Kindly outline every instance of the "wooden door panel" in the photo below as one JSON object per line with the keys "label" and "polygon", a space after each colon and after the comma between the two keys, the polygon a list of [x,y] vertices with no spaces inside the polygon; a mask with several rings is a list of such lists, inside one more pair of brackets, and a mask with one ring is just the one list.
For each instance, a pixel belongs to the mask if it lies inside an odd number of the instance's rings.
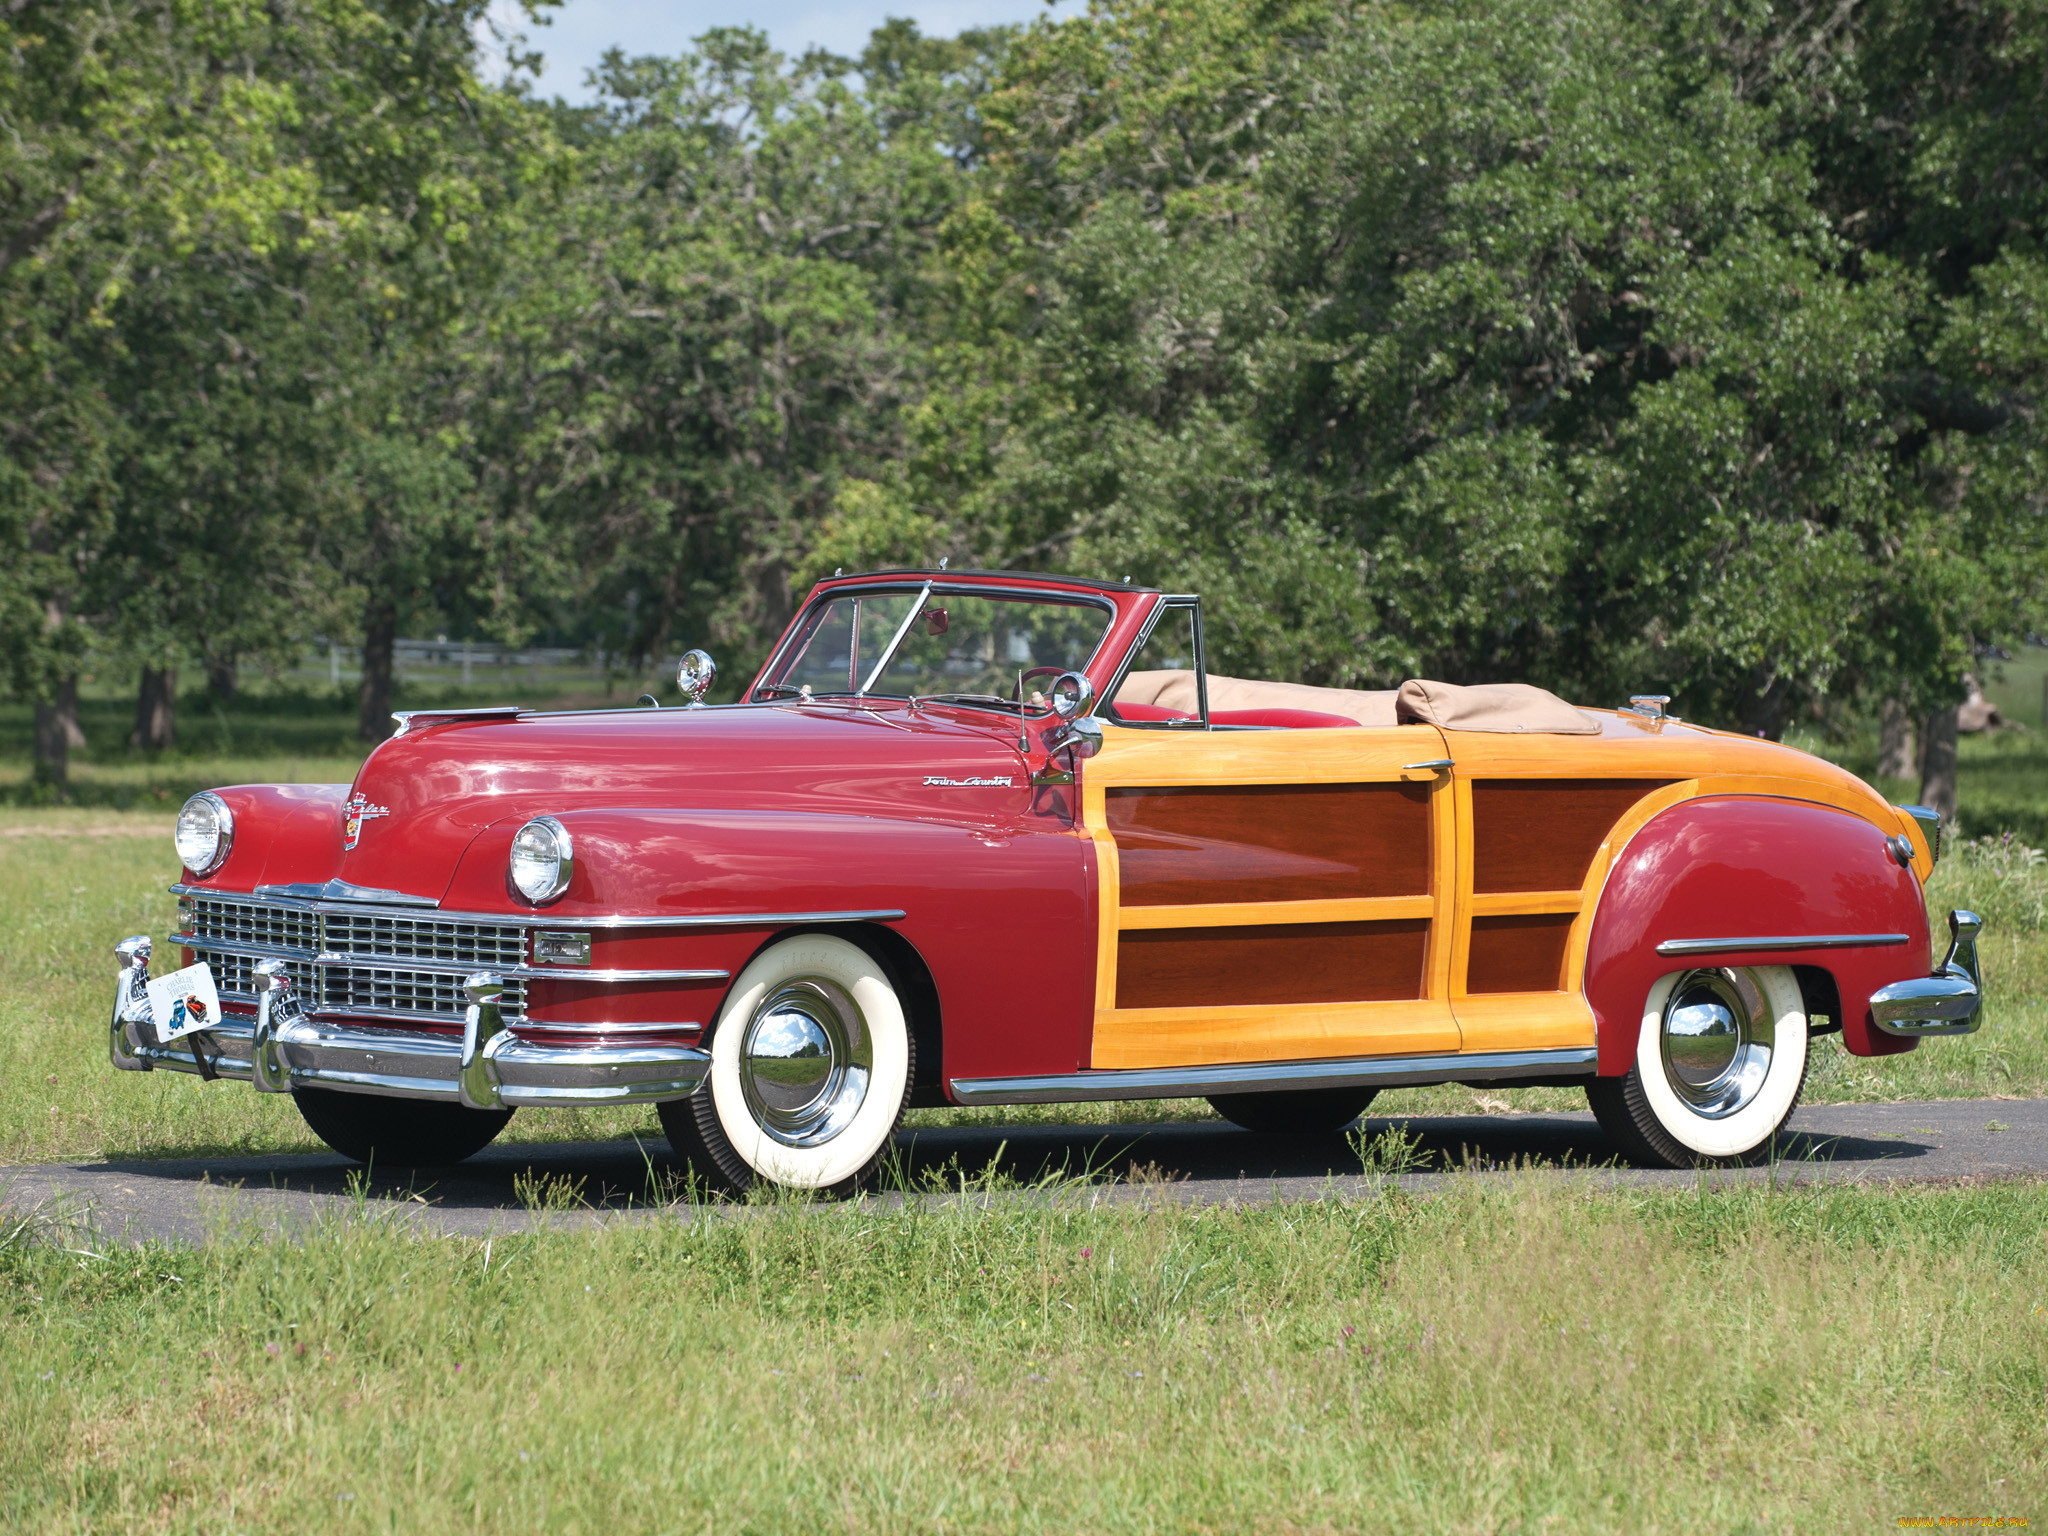
{"label": "wooden door panel", "polygon": [[1423,996],[1428,920],[1408,919],[1385,922],[1349,922],[1125,931],[1119,938],[1117,1001],[1118,1009],[1411,1000]]}
{"label": "wooden door panel", "polygon": [[1577,889],[1582,883],[1603,840],[1622,815],[1644,797],[1665,786],[1666,780],[1612,779],[1478,779],[1471,786],[1473,862],[1473,890],[1478,893],[1529,892]]}
{"label": "wooden door panel", "polygon": [[1105,792],[1106,821],[1120,851],[1122,906],[1138,906],[1414,896],[1430,889],[1429,783],[1397,781],[1359,784],[1248,785],[1114,788]]}
{"label": "wooden door panel", "polygon": [[1083,813],[1100,860],[1103,922],[1091,1066],[1158,1066],[1455,1050],[1459,1039],[1448,1001],[1450,946],[1447,921],[1455,847],[1447,773],[1406,766],[1444,758],[1443,737],[1430,726],[1225,733],[1148,732],[1110,727],[1103,750],[1083,770]]}

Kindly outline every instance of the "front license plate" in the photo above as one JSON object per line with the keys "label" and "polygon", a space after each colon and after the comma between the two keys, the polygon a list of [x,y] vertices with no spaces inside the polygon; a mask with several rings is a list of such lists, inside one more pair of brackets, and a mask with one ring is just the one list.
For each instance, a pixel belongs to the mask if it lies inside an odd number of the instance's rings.
{"label": "front license plate", "polygon": [[215,1027],[222,1019],[217,988],[208,963],[201,963],[151,979],[147,985],[147,993],[159,1041],[168,1043],[184,1036]]}

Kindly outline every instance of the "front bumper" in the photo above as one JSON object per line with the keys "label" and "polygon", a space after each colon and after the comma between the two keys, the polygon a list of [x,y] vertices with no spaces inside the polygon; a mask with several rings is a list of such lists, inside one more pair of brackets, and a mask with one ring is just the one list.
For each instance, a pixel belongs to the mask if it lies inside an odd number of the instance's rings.
{"label": "front bumper", "polygon": [[1976,914],[1959,910],[1950,912],[1951,946],[1941,965],[1929,976],[1911,978],[1882,987],[1871,997],[1871,1016],[1879,1029],[1891,1035],[1909,1038],[1968,1034],[1980,1026],[1983,995],[1976,943],[1982,924]]}
{"label": "front bumper", "polygon": [[502,1024],[490,978],[473,976],[472,995],[485,994],[470,1006],[463,1038],[310,1019],[296,1007],[281,972],[263,995],[253,1024],[230,1018],[211,1030],[159,1045],[139,979],[146,975],[147,947],[124,974],[110,1024],[109,1053],[114,1067],[124,1070],[164,1069],[253,1083],[262,1092],[318,1087],[366,1094],[462,1103],[477,1108],[643,1104],[686,1097],[698,1088],[710,1068],[709,1054],[692,1046],[643,1044],[552,1046],[522,1039]]}

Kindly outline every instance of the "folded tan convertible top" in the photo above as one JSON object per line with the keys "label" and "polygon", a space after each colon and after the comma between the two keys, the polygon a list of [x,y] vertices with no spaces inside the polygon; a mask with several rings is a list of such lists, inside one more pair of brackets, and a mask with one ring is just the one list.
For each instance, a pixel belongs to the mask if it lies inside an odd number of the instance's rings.
{"label": "folded tan convertible top", "polygon": [[[1599,722],[1546,690],[1525,684],[1456,685],[1411,679],[1398,690],[1351,690],[1211,675],[1207,678],[1210,709],[1215,712],[1263,709],[1298,709],[1342,716],[1364,726],[1431,724],[1443,729],[1503,733],[1598,734]],[[1119,689],[1115,702],[1160,707],[1193,716],[1199,706],[1191,670],[1132,671]]]}
{"label": "folded tan convertible top", "polygon": [[1546,690],[1528,684],[1494,684],[1462,686],[1422,680],[1408,680],[1399,689],[1395,710],[1401,723],[1432,724],[1442,729],[1503,733],[1598,734],[1601,728],[1597,720]]}

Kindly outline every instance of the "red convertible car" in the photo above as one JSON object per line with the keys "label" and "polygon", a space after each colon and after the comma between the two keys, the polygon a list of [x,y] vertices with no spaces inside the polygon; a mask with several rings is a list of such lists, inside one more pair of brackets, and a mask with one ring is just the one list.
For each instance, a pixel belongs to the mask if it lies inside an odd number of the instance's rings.
{"label": "red convertible car", "polygon": [[1589,712],[1529,686],[1327,689],[1210,675],[1198,598],[1031,573],[865,573],[817,585],[738,704],[705,707],[711,659],[693,651],[681,673],[689,707],[548,713],[506,708],[412,712],[348,785],[248,785],[195,795],[179,816],[178,948],[216,986],[222,1016],[174,1039],[156,1027],[146,938],[125,941],[110,1041],[117,1068],[181,1070],[292,1094],[311,1127],[340,1153],[389,1165],[455,1161],[487,1144],[519,1106],[654,1103],[676,1149],[717,1184],[849,1188],[873,1172],[908,1107],[1205,1096],[1227,1119],[1258,1131],[1328,1131],[1357,1117],[1381,1086],[1580,1084],[1621,1152],[1663,1166],[1748,1158],[1767,1150],[1801,1094],[1812,1036],[1835,1030],[1858,1056],[1911,1050],[1920,1036],[1974,1030],[1981,1007],[1973,915],[1957,912],[1937,961],[1921,889],[1939,852],[1940,822],[1797,750],[1679,722],[1656,697]]}

